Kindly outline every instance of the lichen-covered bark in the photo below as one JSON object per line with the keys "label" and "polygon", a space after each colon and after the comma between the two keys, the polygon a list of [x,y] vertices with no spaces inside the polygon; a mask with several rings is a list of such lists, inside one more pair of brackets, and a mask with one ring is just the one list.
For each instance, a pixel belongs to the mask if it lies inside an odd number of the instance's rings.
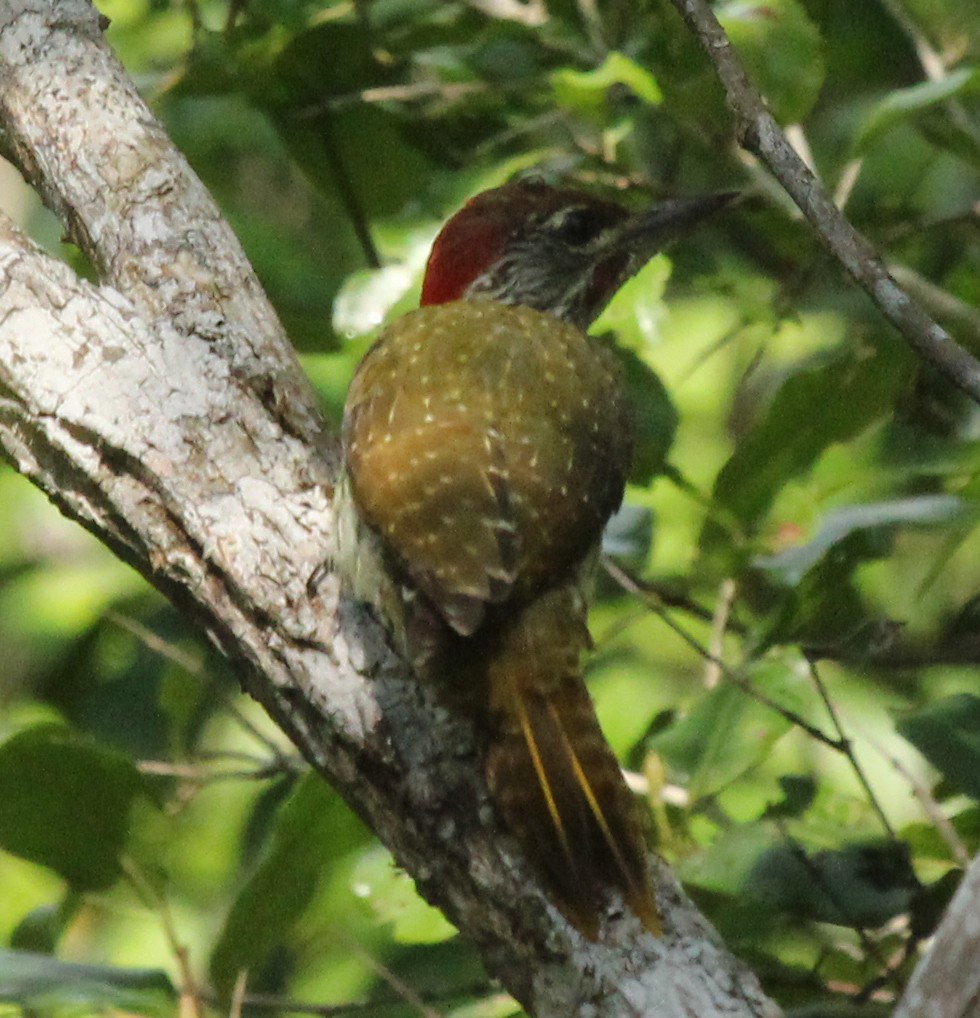
{"label": "lichen-covered bark", "polygon": [[585,942],[543,898],[510,842],[499,833],[478,775],[471,733],[432,701],[387,647],[382,629],[362,608],[341,599],[338,577],[328,574],[311,597],[306,581],[331,552],[336,443],[323,429],[309,388],[241,250],[204,189],[143,104],[102,38],[98,14],[83,0],[7,0],[0,9],[0,141],[101,272],[100,285],[85,284],[0,218],[0,442],[9,458],[60,506],[140,571],[204,629],[238,667],[243,684],[384,840],[422,889],[477,944],[490,970],[537,1016],[754,1016],[778,1014],[747,970],[728,954],[661,865],[652,859],[667,928],[661,940],[644,934],[631,916],[612,923],[600,944]]}

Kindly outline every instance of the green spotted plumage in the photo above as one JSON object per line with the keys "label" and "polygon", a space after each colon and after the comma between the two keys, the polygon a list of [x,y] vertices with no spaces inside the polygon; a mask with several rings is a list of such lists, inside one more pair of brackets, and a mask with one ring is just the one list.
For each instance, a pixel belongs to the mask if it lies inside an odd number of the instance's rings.
{"label": "green spotted plumage", "polygon": [[529,308],[463,301],[419,309],[394,323],[365,357],[350,387],[344,426],[344,441],[353,494],[363,518],[380,536],[413,585],[425,593],[457,633],[470,636],[481,624],[486,606],[507,601],[520,603],[569,577],[598,540],[606,520],[621,502],[631,448],[631,424],[616,365],[610,354],[576,328]]}
{"label": "green spotted plumage", "polygon": [[[365,547],[397,593],[383,609],[401,627],[398,640],[421,674],[437,678],[454,708],[470,712],[481,734],[489,791],[500,818],[544,878],[555,902],[585,936],[596,938],[617,894],[652,933],[660,930],[637,806],[600,729],[582,675],[582,657],[590,645],[586,623],[589,580],[603,528],[622,500],[632,447],[632,421],[616,359],[584,331],[623,281],[636,272],[665,241],[725,202],[727,195],[664,204],[634,217],[614,203],[536,183],[517,183],[479,195],[447,223],[432,249],[423,290],[423,307],[391,324],[366,354],[350,386],[343,424],[346,475],[343,493],[356,510],[358,537],[341,542]],[[377,596],[378,578],[351,564],[361,597]]]}

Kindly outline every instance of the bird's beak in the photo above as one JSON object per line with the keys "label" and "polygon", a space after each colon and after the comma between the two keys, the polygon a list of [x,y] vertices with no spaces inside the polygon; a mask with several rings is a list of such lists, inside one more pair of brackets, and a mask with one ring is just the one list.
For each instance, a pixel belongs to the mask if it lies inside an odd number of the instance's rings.
{"label": "bird's beak", "polygon": [[693,230],[699,223],[726,206],[737,197],[737,192],[723,192],[688,198],[664,201],[624,220],[616,231],[611,231],[591,271],[584,306],[588,311],[583,328],[597,317],[618,289],[653,257],[673,240]]}
{"label": "bird's beak", "polygon": [[730,204],[738,196],[738,192],[720,192],[687,198],[673,199],[661,202],[629,218],[624,224],[616,240],[616,245],[640,254],[644,262],[675,239],[690,232],[703,221]]}

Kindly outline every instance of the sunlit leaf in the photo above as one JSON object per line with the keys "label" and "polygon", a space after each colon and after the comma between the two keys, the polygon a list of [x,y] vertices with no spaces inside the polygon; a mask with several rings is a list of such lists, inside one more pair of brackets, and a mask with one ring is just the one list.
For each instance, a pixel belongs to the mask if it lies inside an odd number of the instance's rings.
{"label": "sunlit leaf", "polygon": [[865,149],[883,133],[901,121],[909,120],[930,109],[959,95],[980,93],[980,68],[962,67],[935,81],[929,81],[891,92],[873,107],[863,120],[856,134],[855,143],[858,150]]}
{"label": "sunlit leaf", "polygon": [[[792,727],[787,719],[731,682],[723,680],[717,687],[700,699],[683,719],[649,741],[648,747],[662,756],[670,769],[695,798],[711,794],[732,783],[766,756],[775,743]],[[783,662],[774,662],[754,668],[749,678],[751,687],[791,711],[801,704],[799,689],[801,676]]]}
{"label": "sunlit leaf", "polygon": [[654,76],[620,52],[610,52],[600,66],[590,71],[579,71],[568,68],[555,72],[551,78],[557,102],[562,106],[589,112],[601,107],[610,88],[615,85],[627,87],[640,99],[647,104],[656,105],[661,101],[661,93]]}
{"label": "sunlit leaf", "polygon": [[447,1012],[447,1018],[508,1018],[515,1016],[524,1015],[523,1011],[514,999],[505,994],[494,994],[480,1001],[452,1008]]}
{"label": "sunlit leaf", "polygon": [[440,911],[427,903],[420,897],[411,878],[396,866],[389,852],[378,846],[367,851],[358,862],[353,875],[354,893],[368,904],[380,922],[391,923],[394,938],[401,943],[412,944],[440,943],[456,935],[456,931]]}

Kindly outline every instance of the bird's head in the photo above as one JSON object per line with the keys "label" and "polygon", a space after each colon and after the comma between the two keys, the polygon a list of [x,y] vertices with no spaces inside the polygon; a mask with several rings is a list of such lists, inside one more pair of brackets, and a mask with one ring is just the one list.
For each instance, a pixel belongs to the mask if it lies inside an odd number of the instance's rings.
{"label": "bird's head", "polygon": [[664,201],[634,215],[618,204],[574,189],[556,188],[539,181],[524,180],[510,183],[475,196],[446,223],[434,242],[425,273],[421,302],[423,306],[463,299],[486,299],[543,310],[586,329],[624,283],[672,240],[690,230],[733,198],[731,192]]}

